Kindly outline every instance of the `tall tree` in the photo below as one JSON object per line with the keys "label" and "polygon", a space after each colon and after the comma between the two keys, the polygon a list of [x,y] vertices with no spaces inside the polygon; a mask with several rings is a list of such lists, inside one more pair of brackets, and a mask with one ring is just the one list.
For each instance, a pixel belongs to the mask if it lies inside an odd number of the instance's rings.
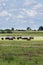
{"label": "tall tree", "polygon": [[41,31],[43,30],[43,26],[40,26],[38,30]]}
{"label": "tall tree", "polygon": [[31,28],[29,27],[27,27],[27,30],[31,30]]}
{"label": "tall tree", "polygon": [[14,28],[12,26],[11,30],[14,31]]}

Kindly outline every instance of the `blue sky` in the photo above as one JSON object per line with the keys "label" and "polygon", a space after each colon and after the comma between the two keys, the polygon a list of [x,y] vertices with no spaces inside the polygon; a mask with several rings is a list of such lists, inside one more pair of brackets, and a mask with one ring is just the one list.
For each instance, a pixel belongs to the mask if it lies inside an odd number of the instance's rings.
{"label": "blue sky", "polygon": [[43,0],[0,0],[0,29],[12,28],[13,27],[16,29],[26,29],[27,27],[31,27],[33,29],[38,29],[38,27],[42,25],[43,27]]}

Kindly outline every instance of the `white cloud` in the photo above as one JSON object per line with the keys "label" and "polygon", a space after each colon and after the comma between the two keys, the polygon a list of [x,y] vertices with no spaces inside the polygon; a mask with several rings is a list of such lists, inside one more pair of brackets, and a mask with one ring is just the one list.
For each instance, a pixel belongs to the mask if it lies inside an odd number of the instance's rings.
{"label": "white cloud", "polygon": [[0,0],[0,3],[4,2],[6,0]]}
{"label": "white cloud", "polygon": [[15,8],[10,9],[7,11],[11,12],[16,11],[24,11],[26,9],[24,8],[17,8],[19,9]]}
{"label": "white cloud", "polygon": [[39,3],[37,3],[37,4],[33,6],[33,8],[29,10],[27,9],[23,9],[23,13],[24,11],[25,13],[26,14],[30,17],[34,18],[37,17],[35,18],[40,17],[40,19],[43,15],[43,4]]}
{"label": "white cloud", "polygon": [[0,11],[0,16],[11,16],[11,14],[4,10],[1,12]]}
{"label": "white cloud", "polygon": [[5,1],[9,1],[7,0],[0,0],[0,4],[1,3]]}
{"label": "white cloud", "polygon": [[30,20],[29,24],[30,22],[30,24],[34,24],[34,21]]}
{"label": "white cloud", "polygon": [[42,17],[43,15],[43,4],[39,3],[35,5],[32,10],[36,11],[37,12],[37,16],[40,17]]}
{"label": "white cloud", "polygon": [[22,11],[20,11],[20,14],[24,14],[24,12]]}
{"label": "white cloud", "polygon": [[3,3],[3,6],[6,6],[6,3]]}
{"label": "white cloud", "polygon": [[38,9],[43,8],[43,4],[39,3],[37,4],[32,8],[34,9]]}
{"label": "white cloud", "polygon": [[7,17],[6,20],[7,21],[11,18],[9,17]]}
{"label": "white cloud", "polygon": [[7,0],[0,0],[0,6],[3,6],[1,5],[6,6],[6,1],[9,1]]}
{"label": "white cloud", "polygon": [[[23,9],[23,12],[21,12],[22,13],[25,12],[25,14],[27,14],[29,17],[36,17],[37,18],[37,15],[39,17],[43,16],[43,4],[42,3],[39,3],[36,0],[24,0],[24,6],[31,6],[32,5],[34,6],[31,9],[30,8],[26,10],[26,9]],[[33,4],[34,4],[34,5]],[[29,9],[30,9],[30,10]]]}
{"label": "white cloud", "polygon": [[33,10],[29,10],[31,11],[26,11],[28,15],[28,16],[35,17],[37,14],[37,12]]}
{"label": "white cloud", "polygon": [[22,15],[18,15],[17,18],[24,18],[24,16]]}
{"label": "white cloud", "polygon": [[24,2],[24,6],[26,6],[31,5],[36,3],[36,1],[34,0],[25,0]]}
{"label": "white cloud", "polygon": [[30,17],[35,17],[37,15],[37,11],[33,10],[34,9],[28,10],[29,9],[24,9],[23,12]]}

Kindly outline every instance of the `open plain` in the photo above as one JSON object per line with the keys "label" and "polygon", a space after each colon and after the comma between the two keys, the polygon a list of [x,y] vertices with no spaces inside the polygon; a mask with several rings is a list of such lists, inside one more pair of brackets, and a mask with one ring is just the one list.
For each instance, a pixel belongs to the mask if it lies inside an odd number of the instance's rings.
{"label": "open plain", "polygon": [[[28,34],[26,32],[23,32],[24,31],[18,33],[18,35],[16,35],[14,32],[13,34],[6,34],[6,36],[10,36],[11,35],[11,36],[24,36],[27,35],[27,37],[32,35],[32,37],[34,37],[34,39],[31,40],[26,40],[26,39],[25,40],[24,39],[22,40],[22,39],[19,39],[19,40],[18,39],[13,39],[13,40],[5,40],[5,39],[3,40],[1,39],[1,37],[5,37],[5,34],[0,34],[0,65],[43,65],[43,34],[41,34],[41,33],[43,33],[43,32],[39,32],[40,33],[40,35],[38,34],[38,32],[37,33],[34,33],[34,35],[33,35],[33,32],[30,33],[29,31]],[[17,33],[17,32],[16,32]],[[25,33],[25,34],[24,34]],[[30,35],[29,35],[30,34]]]}

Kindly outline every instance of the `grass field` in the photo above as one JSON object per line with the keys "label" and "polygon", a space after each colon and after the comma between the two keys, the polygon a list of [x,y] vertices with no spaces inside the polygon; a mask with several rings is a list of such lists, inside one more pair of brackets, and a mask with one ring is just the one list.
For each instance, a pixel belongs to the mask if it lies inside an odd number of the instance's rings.
{"label": "grass field", "polygon": [[14,31],[14,32],[9,34],[7,33],[1,34],[0,32],[0,36],[43,36],[43,31]]}
{"label": "grass field", "polygon": [[29,41],[30,40],[16,40],[18,39],[10,40],[1,40],[0,38],[0,65],[43,65],[43,31],[13,31],[15,32],[10,34],[4,33],[6,34],[0,34],[0,36],[34,36],[34,39]]}
{"label": "grass field", "polygon": [[6,40],[0,40],[0,65],[43,65],[43,39],[42,41],[40,40],[34,41],[36,40],[32,41],[34,40],[29,41],[25,40],[8,40],[10,41]]}

